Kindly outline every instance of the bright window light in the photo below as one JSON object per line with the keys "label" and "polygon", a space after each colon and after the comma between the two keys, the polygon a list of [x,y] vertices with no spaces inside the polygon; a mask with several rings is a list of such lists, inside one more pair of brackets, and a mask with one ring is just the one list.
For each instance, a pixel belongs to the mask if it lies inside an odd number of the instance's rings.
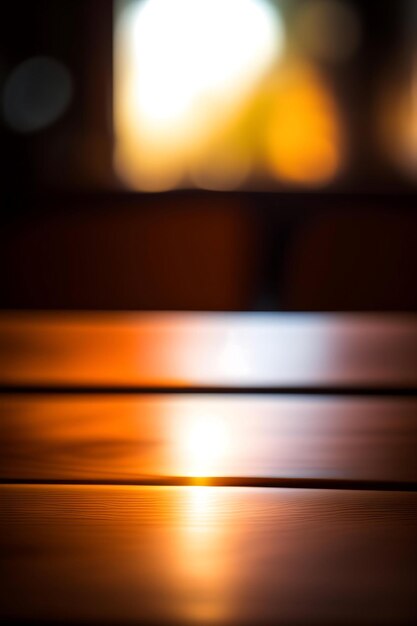
{"label": "bright window light", "polygon": [[[172,188],[192,178],[198,164],[219,142],[219,136],[230,131],[247,106],[256,88],[281,55],[284,44],[284,32],[280,15],[275,5],[267,0],[137,0],[124,3],[118,13],[115,41],[115,95],[116,167],[122,178],[133,188],[152,191]],[[222,168],[223,176],[210,167],[201,167],[203,180],[220,181],[226,188],[240,180],[246,168],[241,160],[228,157],[229,167]]]}

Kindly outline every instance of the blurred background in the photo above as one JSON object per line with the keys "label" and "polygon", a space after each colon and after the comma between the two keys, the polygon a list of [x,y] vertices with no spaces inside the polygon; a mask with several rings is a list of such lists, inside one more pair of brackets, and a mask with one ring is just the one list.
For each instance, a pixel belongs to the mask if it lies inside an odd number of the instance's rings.
{"label": "blurred background", "polygon": [[1,307],[5,309],[280,310],[303,311],[417,310],[417,2],[411,0],[188,0],[4,0],[0,25],[0,106],[1,200],[0,281]]}

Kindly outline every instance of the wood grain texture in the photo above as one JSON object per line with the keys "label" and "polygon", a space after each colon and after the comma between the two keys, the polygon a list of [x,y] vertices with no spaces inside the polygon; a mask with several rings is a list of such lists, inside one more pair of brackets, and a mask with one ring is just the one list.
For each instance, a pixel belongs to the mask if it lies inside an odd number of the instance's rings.
{"label": "wood grain texture", "polygon": [[417,494],[205,487],[0,487],[3,511],[0,538],[2,567],[5,573],[0,590],[0,620],[22,623],[185,624],[239,624],[356,625],[414,624],[417,619],[416,575]]}
{"label": "wood grain texture", "polygon": [[70,385],[215,386],[257,387],[261,386],[376,386],[417,387],[417,319],[416,315],[326,314],[259,314],[110,313],[33,313],[16,312],[0,314],[0,385]]}
{"label": "wood grain texture", "polygon": [[[0,559],[3,572],[0,588],[0,622],[20,624],[276,624],[284,626],[406,625],[417,623],[417,494],[413,491],[387,491],[389,481],[417,484],[417,397],[417,317],[408,315],[335,315],[31,314],[0,314],[0,479],[4,481],[167,481],[180,477],[223,476],[236,485],[236,479],[300,481],[310,489],[244,487],[1,484]],[[23,393],[23,386],[62,387],[60,393]],[[142,394],[110,394],[111,386],[142,387]],[[369,481],[385,481],[385,491],[363,490]],[[301,389],[327,389],[330,394],[301,395]],[[234,387],[234,395],[214,394],[215,388]],[[281,395],[262,393],[262,387],[281,388]],[[374,389],[368,398],[357,393],[367,388]],[[327,481],[327,489],[316,489],[317,481]],[[349,481],[357,481],[360,491],[349,489]],[[333,490],[332,481],[343,483],[343,490]],[[159,386],[166,387],[164,396],[154,392]],[[194,392],[209,387],[212,395]],[[299,393],[284,393],[287,385]],[[103,393],[87,393],[94,386]],[[185,386],[191,393],[180,395]]]}
{"label": "wood grain texture", "polygon": [[325,479],[368,481],[417,481],[417,400],[409,398],[354,398],[247,396],[142,396],[138,397],[57,395],[13,396],[2,395],[0,399],[0,479],[25,480],[110,480],[127,481],[180,476],[198,476]]}

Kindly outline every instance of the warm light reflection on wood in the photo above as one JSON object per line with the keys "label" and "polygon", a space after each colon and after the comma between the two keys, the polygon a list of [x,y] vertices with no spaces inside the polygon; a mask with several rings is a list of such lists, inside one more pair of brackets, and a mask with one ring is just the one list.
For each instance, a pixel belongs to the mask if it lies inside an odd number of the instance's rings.
{"label": "warm light reflection on wood", "polygon": [[29,396],[3,396],[0,403],[0,477],[4,479],[101,480],[136,481],[166,477],[188,477],[195,484],[209,484],[208,477],[296,477],[375,480],[416,480],[417,462],[414,442],[416,403],[415,398],[310,398],[286,397],[158,396],[127,397],[107,396]]}
{"label": "warm light reflection on wood", "polygon": [[227,507],[227,501],[223,502],[224,508],[219,506],[220,502],[218,490],[201,486],[186,487],[182,503],[178,548],[179,552],[177,563],[178,574],[190,591],[189,599],[183,609],[183,616],[192,623],[206,623],[223,621],[226,617],[227,601],[230,605],[230,596],[227,583],[230,575],[226,545],[227,541],[227,536],[230,532],[230,520],[223,509]]}
{"label": "warm light reflection on wood", "polygon": [[181,417],[176,423],[174,439],[174,446],[178,449],[176,464],[178,475],[201,477],[215,476],[224,473],[226,459],[230,445],[228,427],[228,423],[222,415],[211,412],[208,406],[206,410],[203,404],[197,402],[184,408],[186,415]]}
{"label": "warm light reflection on wood", "polygon": [[221,625],[300,624],[415,624],[415,556],[410,547],[415,545],[417,510],[416,493],[283,489],[88,486],[17,486],[0,487],[1,514],[0,544],[6,576],[2,579],[0,613],[1,623],[30,624],[217,624]]}
{"label": "warm light reflection on wood", "polygon": [[400,314],[379,316],[372,314],[339,315],[216,313],[117,313],[113,312],[51,313],[14,312],[0,314],[0,374],[5,384],[124,385],[168,385],[178,387],[183,385],[252,386],[354,385],[358,384],[412,386],[417,384],[417,334],[413,316]]}

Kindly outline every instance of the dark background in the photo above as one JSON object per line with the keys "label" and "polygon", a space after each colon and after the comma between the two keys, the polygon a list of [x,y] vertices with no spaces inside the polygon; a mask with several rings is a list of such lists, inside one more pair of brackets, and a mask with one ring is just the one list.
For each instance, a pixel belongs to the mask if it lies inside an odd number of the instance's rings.
{"label": "dark background", "polygon": [[417,225],[416,182],[392,165],[375,138],[373,119],[381,83],[388,68],[397,67],[398,85],[410,69],[413,51],[404,37],[404,14],[408,1],[351,1],[362,18],[363,38],[359,53],[341,70],[329,70],[329,79],[343,104],[348,125],[351,157],[348,169],[326,188],[319,191],[299,191],[281,184],[267,190],[228,192],[184,190],[155,194],[136,193],[125,190],[112,171],[112,54],[113,4],[111,0],[37,0],[2,3],[0,26],[0,90],[14,67],[29,57],[45,55],[59,59],[71,70],[75,93],[66,114],[48,129],[32,134],[19,134],[0,121],[1,198],[2,218],[0,241],[0,288],[2,308],[212,310],[416,310]]}

